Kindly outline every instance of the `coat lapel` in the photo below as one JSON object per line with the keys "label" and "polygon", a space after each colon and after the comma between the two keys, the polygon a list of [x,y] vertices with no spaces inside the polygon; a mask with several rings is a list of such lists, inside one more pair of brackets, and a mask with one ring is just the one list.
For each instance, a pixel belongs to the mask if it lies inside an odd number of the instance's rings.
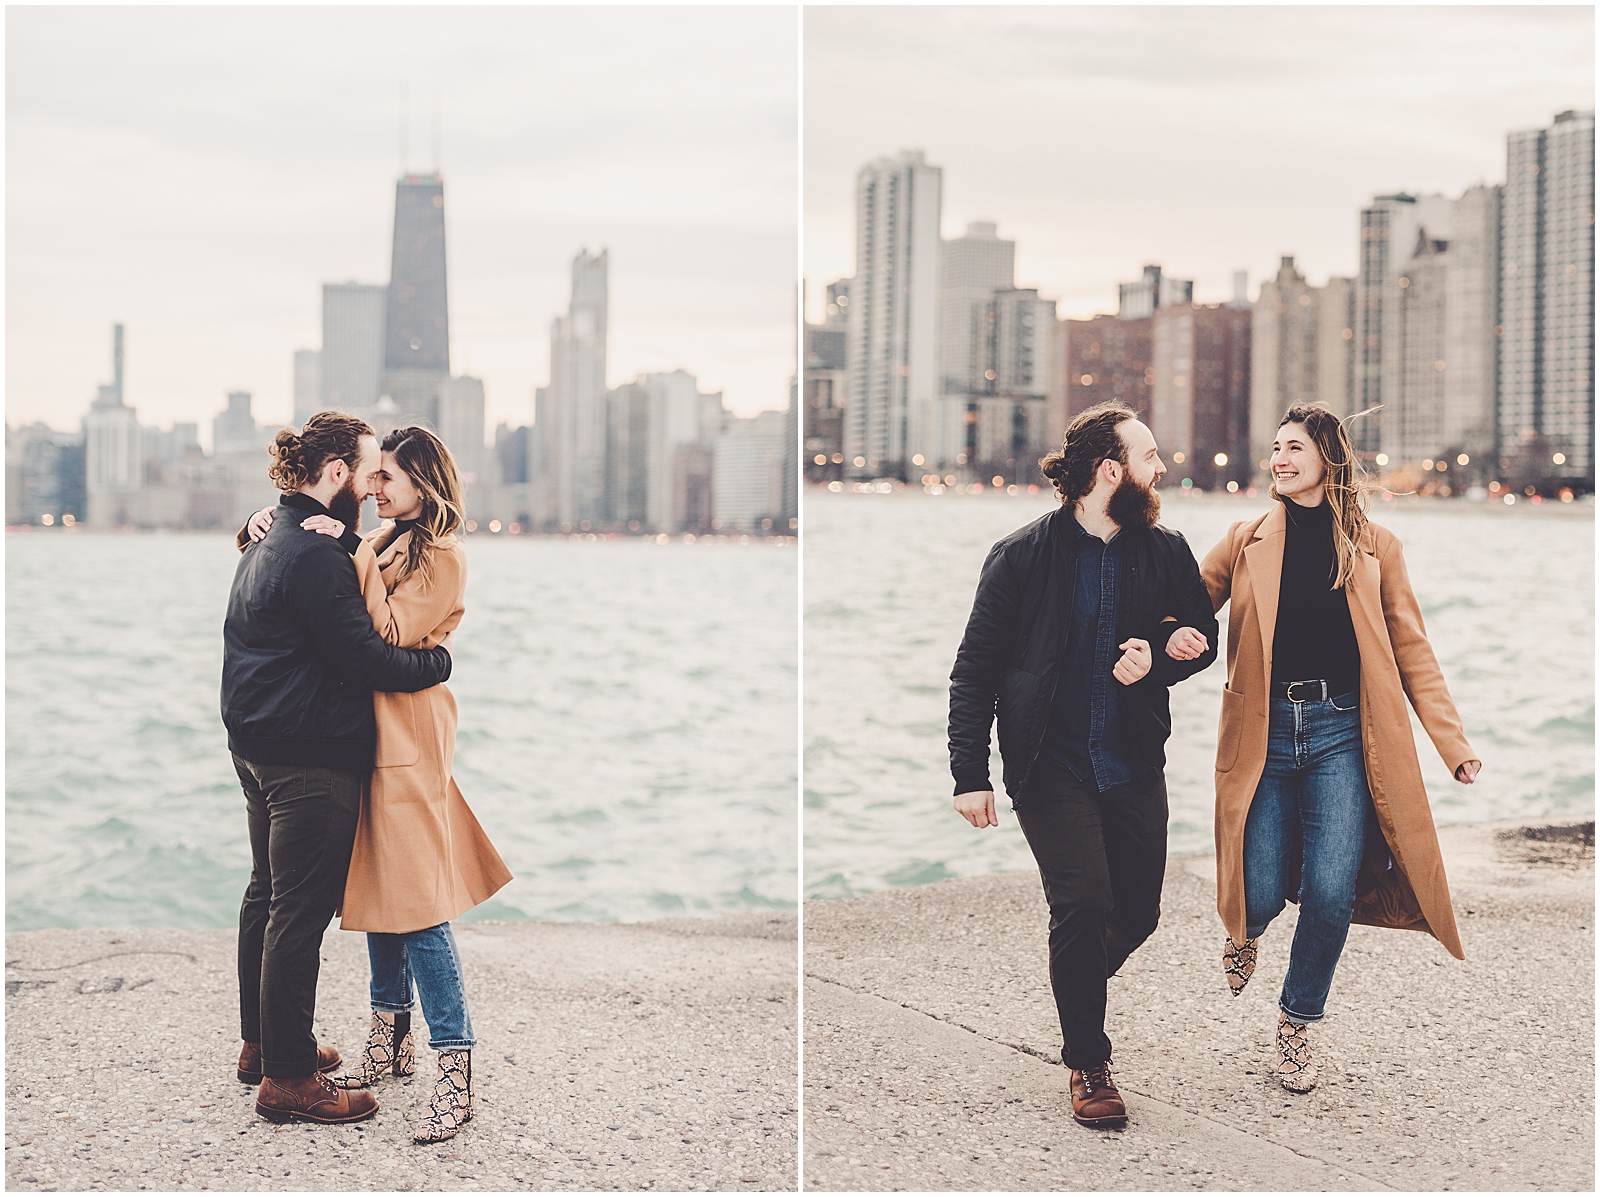
{"label": "coat lapel", "polygon": [[1379,561],[1363,546],[1357,555],[1351,583],[1346,586],[1346,596],[1359,645],[1368,646],[1366,653],[1390,651],[1386,623],[1382,610],[1381,587],[1381,569]]}
{"label": "coat lapel", "polygon": [[1272,673],[1272,647],[1274,638],[1285,542],[1286,518],[1281,501],[1274,500],[1272,508],[1257,526],[1252,543],[1245,548],[1244,555],[1250,571],[1250,588],[1262,646],[1262,658],[1264,665],[1264,683],[1269,683]]}

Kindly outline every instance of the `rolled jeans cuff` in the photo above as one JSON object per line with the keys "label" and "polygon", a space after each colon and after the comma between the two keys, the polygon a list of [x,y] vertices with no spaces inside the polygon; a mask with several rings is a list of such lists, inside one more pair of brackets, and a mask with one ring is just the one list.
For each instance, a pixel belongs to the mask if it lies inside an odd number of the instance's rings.
{"label": "rolled jeans cuff", "polygon": [[471,1051],[475,1046],[477,1040],[473,1039],[462,1039],[430,1040],[429,1045],[430,1049],[438,1052],[449,1051]]}
{"label": "rolled jeans cuff", "polygon": [[1280,1010],[1290,1021],[1301,1024],[1308,1024],[1322,1021],[1325,1016],[1325,1012],[1314,1015],[1305,1015],[1292,1011],[1280,1001]]}
{"label": "rolled jeans cuff", "polygon": [[416,1009],[416,1001],[414,997],[408,1004],[401,1004],[372,1000],[371,1007],[375,1011],[395,1013],[412,1011]]}

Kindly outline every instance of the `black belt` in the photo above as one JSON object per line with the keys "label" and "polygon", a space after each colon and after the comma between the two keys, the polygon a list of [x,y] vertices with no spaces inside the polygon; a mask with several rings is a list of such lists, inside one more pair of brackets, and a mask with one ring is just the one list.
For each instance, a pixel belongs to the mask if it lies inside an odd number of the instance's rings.
{"label": "black belt", "polygon": [[1272,683],[1274,697],[1285,698],[1292,702],[1327,701],[1332,694],[1344,692],[1334,687],[1325,679],[1311,679],[1288,682],[1276,682]]}

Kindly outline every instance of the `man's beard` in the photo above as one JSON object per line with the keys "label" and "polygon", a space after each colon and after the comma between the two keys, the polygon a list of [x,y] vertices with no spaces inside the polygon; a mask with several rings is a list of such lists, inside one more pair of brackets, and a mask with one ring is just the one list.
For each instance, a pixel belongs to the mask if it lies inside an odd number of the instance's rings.
{"label": "man's beard", "polygon": [[347,531],[359,531],[360,515],[362,499],[357,495],[352,474],[347,480],[346,484],[329,502],[328,509],[333,517],[345,525]]}
{"label": "man's beard", "polygon": [[1108,501],[1107,515],[1121,529],[1153,527],[1159,520],[1161,505],[1160,499],[1153,486],[1142,486],[1135,481],[1131,472],[1125,469],[1123,479]]}

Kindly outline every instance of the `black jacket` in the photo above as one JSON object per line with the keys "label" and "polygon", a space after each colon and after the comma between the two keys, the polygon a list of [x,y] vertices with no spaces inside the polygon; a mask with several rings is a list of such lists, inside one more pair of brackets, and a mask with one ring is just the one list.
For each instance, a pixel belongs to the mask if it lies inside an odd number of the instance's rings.
{"label": "black jacket", "polygon": [[451,655],[442,647],[424,651],[388,645],[372,625],[349,552],[335,539],[299,527],[306,514],[327,513],[320,503],[304,495],[285,495],[265,540],[244,547],[231,590],[225,622],[221,706],[231,752],[254,763],[320,766],[364,772],[373,768],[377,740],[372,691],[416,692],[445,681],[451,673]]}
{"label": "black jacket", "polygon": [[[1015,804],[1020,798],[1046,735],[1070,630],[1078,564],[1065,526],[1074,516],[1065,505],[997,542],[985,561],[966,630],[951,674],[949,744],[956,793],[989,790],[990,728],[997,720],[1004,786]],[[1216,659],[1218,624],[1195,558],[1181,534],[1158,525],[1154,529],[1129,531],[1118,580],[1117,643],[1134,636],[1149,641],[1152,657],[1150,673],[1122,691],[1121,715],[1136,767],[1165,766],[1164,745],[1171,732],[1168,687],[1208,667]],[[1208,649],[1196,660],[1177,662],[1165,654],[1166,641],[1179,626],[1191,626],[1207,638]],[[1179,622],[1161,624],[1169,614]]]}

